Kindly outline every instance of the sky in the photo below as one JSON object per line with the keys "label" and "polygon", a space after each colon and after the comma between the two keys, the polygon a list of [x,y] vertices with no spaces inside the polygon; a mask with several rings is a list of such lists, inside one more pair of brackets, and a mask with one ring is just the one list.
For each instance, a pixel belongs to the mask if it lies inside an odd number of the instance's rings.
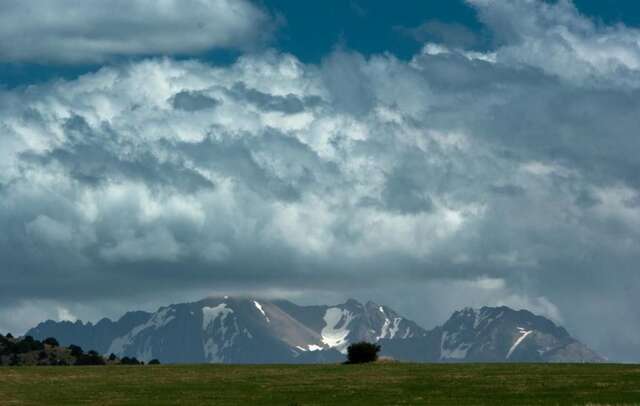
{"label": "sky", "polygon": [[583,0],[347,1],[302,2],[290,0],[83,0],[4,0],[0,6],[0,274],[0,331],[20,334],[44,319],[95,321],[130,311],[223,294],[286,298],[302,303],[338,303],[349,297],[385,303],[428,329],[445,321],[454,309],[501,305],[528,309],[564,325],[571,334],[614,361],[640,361],[640,175],[638,120],[640,109],[640,6],[636,2]]}

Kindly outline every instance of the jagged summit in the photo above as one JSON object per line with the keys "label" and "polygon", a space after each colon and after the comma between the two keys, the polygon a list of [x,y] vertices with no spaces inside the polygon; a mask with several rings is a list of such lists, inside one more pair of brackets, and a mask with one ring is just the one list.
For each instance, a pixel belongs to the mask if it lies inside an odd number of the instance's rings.
{"label": "jagged summit", "polygon": [[249,297],[207,297],[196,302],[163,306],[153,313],[140,311],[128,312],[116,321],[104,318],[95,324],[45,321],[27,333],[37,338],[55,336],[63,344],[75,344],[120,356],[133,356],[143,360],[157,358],[166,363],[177,362],[270,363],[295,362],[337,362],[342,360],[349,344],[358,341],[379,342],[384,354],[403,360],[443,362],[484,361],[601,361],[601,357],[573,338],[562,328],[545,318],[526,311],[518,311],[505,307],[466,308],[455,312],[442,326],[426,330],[388,307],[369,301],[364,304],[352,298],[341,304],[301,306],[287,300],[272,300]]}
{"label": "jagged summit", "polygon": [[393,354],[398,358],[416,360],[411,354],[421,353],[421,361],[462,362],[596,362],[605,361],[602,357],[571,336],[566,330],[545,317],[536,315],[527,310],[515,310],[506,306],[492,307],[484,307],[477,309],[468,307],[454,312],[444,324],[432,330],[423,338],[402,343],[386,342],[381,343],[388,353]]}

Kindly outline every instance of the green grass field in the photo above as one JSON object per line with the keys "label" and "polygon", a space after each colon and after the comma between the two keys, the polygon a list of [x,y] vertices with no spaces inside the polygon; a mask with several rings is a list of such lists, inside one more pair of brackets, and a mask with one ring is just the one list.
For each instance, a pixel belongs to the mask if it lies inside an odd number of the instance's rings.
{"label": "green grass field", "polygon": [[567,405],[640,405],[640,365],[514,364],[395,364],[287,366],[278,365],[262,366],[196,365],[162,366],[34,367],[0,368],[0,404],[65,404],[90,404],[103,405],[138,404],[295,405],[331,405],[354,404],[379,405],[413,404],[488,405],[554,404]]}

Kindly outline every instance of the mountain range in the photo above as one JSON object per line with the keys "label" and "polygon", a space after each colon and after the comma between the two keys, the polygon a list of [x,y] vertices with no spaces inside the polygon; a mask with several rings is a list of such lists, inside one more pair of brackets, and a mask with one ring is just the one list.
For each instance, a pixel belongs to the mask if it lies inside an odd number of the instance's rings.
{"label": "mountain range", "polygon": [[46,321],[25,333],[37,339],[56,337],[62,345],[74,344],[106,354],[134,357],[146,361],[156,358],[165,363],[315,363],[344,361],[348,344],[360,341],[376,342],[382,347],[381,354],[398,360],[425,362],[601,362],[605,359],[574,338],[564,329],[548,319],[525,310],[515,310],[508,307],[486,307],[456,311],[443,325],[427,330],[388,307],[370,301],[364,304],[352,299],[334,306],[323,305],[301,306],[286,300],[270,300],[247,298],[207,298],[197,302],[177,304],[159,308],[155,313],[140,311],[129,312],[116,321],[105,318],[96,323]]}

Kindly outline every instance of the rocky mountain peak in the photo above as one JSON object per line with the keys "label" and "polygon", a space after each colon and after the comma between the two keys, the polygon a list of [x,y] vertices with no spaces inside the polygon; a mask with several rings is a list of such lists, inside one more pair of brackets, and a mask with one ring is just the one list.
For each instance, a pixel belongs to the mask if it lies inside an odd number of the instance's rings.
{"label": "rocky mountain peak", "polygon": [[428,331],[389,308],[370,301],[363,304],[352,298],[339,305],[299,306],[287,300],[270,300],[247,297],[238,298],[226,296],[208,298],[192,303],[175,304],[159,308],[156,312],[129,312],[115,322],[105,318],[96,324],[46,321],[27,333],[37,338],[56,337],[63,345],[75,344],[95,349],[107,355],[112,352],[119,356],[132,356],[144,360],[157,358],[166,363],[179,362],[267,363],[274,362],[336,362],[342,360],[349,344],[358,341],[379,342],[385,355],[413,361],[463,362],[468,361],[508,362],[525,361],[600,361],[600,357],[550,320],[527,311],[499,307],[465,308],[456,312],[441,326]]}

